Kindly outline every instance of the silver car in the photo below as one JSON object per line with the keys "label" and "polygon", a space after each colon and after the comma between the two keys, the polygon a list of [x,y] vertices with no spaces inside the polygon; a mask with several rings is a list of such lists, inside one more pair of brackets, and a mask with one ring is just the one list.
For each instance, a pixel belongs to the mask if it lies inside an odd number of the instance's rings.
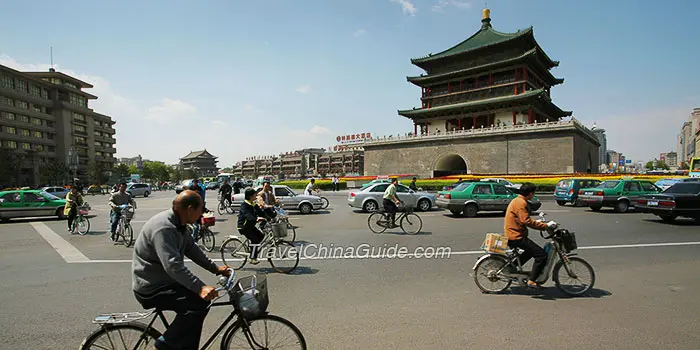
{"label": "silver car", "polygon": [[[300,195],[296,194],[292,189],[287,186],[281,185],[272,185],[275,197],[278,199],[283,206],[285,210],[298,210],[303,214],[309,214],[316,210],[322,209],[323,203],[320,197],[316,196]],[[232,206],[236,209],[240,208],[241,203],[244,201],[244,193],[234,194],[232,198]],[[254,189],[259,192],[263,186],[259,186]]]}
{"label": "silver car", "polygon": [[66,196],[70,191],[71,190],[64,187],[45,187],[40,189],[41,190],[48,193],[53,195],[62,199],[65,199]]}
{"label": "silver car", "polygon": [[130,194],[133,197],[139,196],[148,197],[152,191],[151,190],[150,186],[148,184],[140,183],[128,183],[127,186],[126,192]]}
{"label": "silver car", "polygon": [[[348,206],[355,208],[359,208],[366,212],[373,212],[383,207],[383,194],[390,184],[386,183],[377,183],[358,191],[351,191],[348,195]],[[415,209],[422,211],[427,211],[435,206],[436,195],[425,192],[415,192],[405,185],[397,184],[397,195],[400,200],[404,202],[406,206],[411,206]]]}

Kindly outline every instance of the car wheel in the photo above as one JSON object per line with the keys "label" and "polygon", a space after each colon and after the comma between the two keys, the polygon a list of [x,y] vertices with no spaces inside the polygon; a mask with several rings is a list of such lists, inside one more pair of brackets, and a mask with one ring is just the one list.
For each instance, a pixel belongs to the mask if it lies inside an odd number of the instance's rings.
{"label": "car wheel", "polygon": [[56,215],[58,218],[62,220],[66,218],[66,216],[64,214],[64,208],[62,207],[58,208],[57,207]]}
{"label": "car wheel", "polygon": [[591,210],[596,212],[601,210],[602,206],[596,205],[591,205],[590,208]]}
{"label": "car wheel", "polygon": [[624,213],[628,211],[629,207],[629,202],[626,200],[619,200],[615,207],[615,212],[620,213]]}
{"label": "car wheel", "polygon": [[147,197],[151,194],[149,192],[145,192],[144,195],[144,197]]}
{"label": "car wheel", "polygon": [[675,220],[677,216],[673,215],[660,215],[659,217],[666,223],[671,223]]}
{"label": "car wheel", "polygon": [[371,213],[372,212],[374,212],[378,210],[378,203],[372,200],[368,200],[368,201],[364,203],[363,207],[363,211]]}
{"label": "car wheel", "polygon": [[301,213],[304,214],[309,214],[313,211],[313,207],[308,203],[302,203],[299,208]]}
{"label": "car wheel", "polygon": [[565,206],[567,202],[563,200],[558,200],[556,201],[559,206]]}
{"label": "car wheel", "polygon": [[464,211],[466,216],[472,218],[477,216],[478,211],[478,207],[476,204],[472,203],[471,203],[466,206]]}
{"label": "car wheel", "polygon": [[432,205],[430,201],[426,199],[423,199],[418,202],[418,206],[419,210],[424,211],[424,212],[430,210]]}
{"label": "car wheel", "polygon": [[0,218],[0,222],[5,223],[9,222],[11,220],[8,218]]}
{"label": "car wheel", "polygon": [[450,212],[455,216],[461,216],[462,210],[456,209],[450,209]]}

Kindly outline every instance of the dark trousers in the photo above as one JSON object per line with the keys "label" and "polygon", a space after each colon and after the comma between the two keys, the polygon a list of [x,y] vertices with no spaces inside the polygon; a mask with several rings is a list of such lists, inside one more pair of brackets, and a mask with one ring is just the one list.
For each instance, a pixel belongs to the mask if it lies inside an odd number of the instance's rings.
{"label": "dark trousers", "polygon": [[520,264],[524,265],[532,258],[534,258],[533,267],[529,277],[530,281],[535,281],[543,271],[547,261],[547,255],[543,248],[542,248],[533,241],[528,238],[524,238],[519,240],[509,240],[508,245],[512,248],[519,248],[525,251],[520,256]]}
{"label": "dark trousers", "polygon": [[155,347],[158,349],[186,349],[197,350],[199,346],[202,329],[204,321],[208,313],[210,303],[202,299],[196,294],[183,286],[178,284],[163,289],[158,292],[151,295],[142,295],[135,292],[135,296],[138,302],[146,309],[155,308],[161,310],[176,311],[176,316],[167,329],[161,338],[156,341]]}
{"label": "dark trousers", "polygon": [[388,199],[383,199],[383,206],[386,212],[389,213],[390,218],[392,225],[395,225],[395,221],[396,213],[398,209],[396,205],[392,200]]}
{"label": "dark trousers", "polygon": [[244,227],[246,228],[239,229],[239,232],[249,240],[251,252],[251,258],[256,260],[259,250],[259,246],[260,242],[264,239],[264,235],[256,226]]}
{"label": "dark trousers", "polygon": [[72,206],[67,217],[68,222],[67,222],[69,231],[71,228],[72,230],[72,225],[77,215],[77,210],[75,206]]}

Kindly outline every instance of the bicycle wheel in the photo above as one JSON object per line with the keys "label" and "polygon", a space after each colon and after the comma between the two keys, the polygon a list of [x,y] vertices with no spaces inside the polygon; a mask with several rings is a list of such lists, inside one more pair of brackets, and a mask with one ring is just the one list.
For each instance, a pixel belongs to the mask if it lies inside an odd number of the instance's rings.
{"label": "bicycle wheel", "polygon": [[[151,327],[146,334],[147,325],[137,322],[133,322],[123,324],[105,325],[101,328],[90,335],[83,341],[80,348],[81,350],[100,349],[152,349],[156,341],[162,334],[157,330]],[[136,347],[138,341],[141,341],[138,347]]]}
{"label": "bicycle wheel", "polygon": [[260,317],[235,323],[226,331],[225,339],[222,340],[222,349],[299,349],[306,350],[306,345],[305,338],[299,329],[291,322],[281,317],[267,314]]}
{"label": "bicycle wheel", "polygon": [[278,272],[287,274],[292,272],[298,266],[300,258],[300,253],[298,248],[289,242],[280,240],[275,242],[270,246],[266,246],[261,250],[260,254],[264,253],[272,267]]}
{"label": "bicycle wheel", "polygon": [[235,270],[241,269],[246,263],[250,253],[250,251],[247,239],[243,242],[239,238],[231,237],[224,241],[220,248],[220,252],[223,264]]}
{"label": "bicycle wheel", "polygon": [[321,199],[323,203],[323,204],[321,208],[321,209],[325,209],[328,208],[329,204],[329,202],[327,198],[323,197],[321,197]]}
{"label": "bicycle wheel", "polygon": [[375,233],[379,234],[385,232],[388,227],[389,223],[383,212],[376,212],[371,214],[368,218],[368,225],[370,230]]}
{"label": "bicycle wheel", "polygon": [[286,237],[291,243],[295,242],[296,237],[296,233],[295,226],[293,225],[288,221],[287,220],[288,236]]}
{"label": "bicycle wheel", "polygon": [[234,214],[235,211],[232,205],[232,204],[229,203],[226,207],[226,212],[229,214]]}
{"label": "bicycle wheel", "polygon": [[90,228],[90,222],[88,218],[83,216],[79,216],[74,223],[74,231],[77,231],[80,235],[84,235],[88,233]]}
{"label": "bicycle wheel", "polygon": [[574,276],[572,277],[564,266],[564,262],[560,260],[555,266],[553,272],[553,280],[557,288],[558,288],[569,296],[579,296],[584,294],[591,290],[595,282],[595,273],[591,265],[583,259],[578,257],[569,257],[568,269]]}
{"label": "bicycle wheel", "polygon": [[124,239],[125,245],[126,247],[130,247],[133,243],[134,238],[133,235],[133,230],[132,226],[128,223],[126,223],[124,230]]}
{"label": "bicycle wheel", "polygon": [[400,222],[400,226],[403,231],[407,234],[412,234],[410,235],[417,234],[422,228],[422,220],[417,214],[409,213],[401,218]]}
{"label": "bicycle wheel", "polygon": [[215,238],[213,232],[207,227],[201,227],[199,234],[198,244],[200,247],[208,252],[213,252],[215,245]]}
{"label": "bicycle wheel", "polygon": [[492,256],[479,262],[474,271],[474,280],[478,288],[484,293],[499,293],[504,291],[509,287],[512,282],[510,278],[503,276],[498,271],[503,269],[507,262],[501,257]]}
{"label": "bicycle wheel", "polygon": [[217,212],[220,216],[224,214],[227,210],[226,205],[222,202],[218,203]]}

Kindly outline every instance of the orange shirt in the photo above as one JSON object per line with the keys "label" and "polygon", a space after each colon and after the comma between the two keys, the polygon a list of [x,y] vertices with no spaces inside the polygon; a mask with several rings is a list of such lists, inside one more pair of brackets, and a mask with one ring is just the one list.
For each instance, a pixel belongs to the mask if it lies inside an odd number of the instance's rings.
{"label": "orange shirt", "polygon": [[528,236],[528,227],[540,230],[545,230],[547,226],[545,223],[534,220],[530,217],[527,205],[527,200],[521,195],[511,201],[506,211],[504,227],[505,234],[509,240],[518,240]]}

